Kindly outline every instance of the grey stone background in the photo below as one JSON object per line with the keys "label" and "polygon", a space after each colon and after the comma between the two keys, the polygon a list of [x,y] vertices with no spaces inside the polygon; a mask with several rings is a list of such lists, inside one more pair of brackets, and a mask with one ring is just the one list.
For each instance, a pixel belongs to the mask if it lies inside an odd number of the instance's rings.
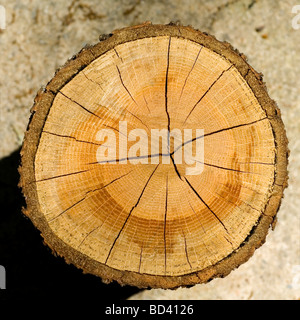
{"label": "grey stone background", "polygon": [[299,139],[300,129],[300,30],[295,30],[292,26],[292,19],[296,16],[292,12],[292,7],[300,3],[295,0],[215,0],[211,1],[197,0],[178,1],[170,0],[68,0],[64,1],[30,0],[0,0],[0,4],[6,8],[6,29],[0,31],[0,158],[7,156],[20,147],[29,117],[29,110],[38,89],[49,81],[57,68],[77,52],[86,44],[96,43],[100,34],[109,33],[115,29],[140,23],[149,20],[153,23],[167,23],[178,20],[184,25],[191,25],[196,28],[213,34],[220,40],[226,40],[248,57],[248,61],[257,71],[262,72],[270,95],[279,105],[286,128],[291,152],[289,162],[289,187],[286,191],[278,217],[278,222],[274,231],[270,231],[265,244],[257,250],[250,260],[223,279],[216,279],[205,285],[198,285],[188,289],[166,290],[146,290],[135,294],[129,299],[300,299],[300,219],[299,215],[300,201],[300,143]]}

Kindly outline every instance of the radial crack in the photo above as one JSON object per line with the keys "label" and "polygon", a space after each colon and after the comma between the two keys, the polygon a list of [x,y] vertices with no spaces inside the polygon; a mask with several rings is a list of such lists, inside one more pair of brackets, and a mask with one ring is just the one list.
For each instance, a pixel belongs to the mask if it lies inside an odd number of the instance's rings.
{"label": "radial crack", "polygon": [[121,58],[119,54],[116,49],[115,47],[114,50],[114,51],[119,59],[120,59],[120,60],[123,64],[123,61],[122,56]]}
{"label": "radial crack", "polygon": [[233,66],[232,64],[230,67],[222,71],[220,75],[217,78],[204,93],[196,103],[188,114],[184,122],[183,121],[183,125],[184,125],[189,117],[196,107],[202,100],[212,88],[223,75],[226,72],[230,70]]}
{"label": "radial crack", "polygon": [[167,65],[166,69],[165,84],[165,111],[167,116],[168,126],[168,151],[171,151],[169,150],[170,146],[169,144],[170,134],[170,116],[168,110],[168,77],[169,67],[170,53],[171,37],[169,37],[169,40],[167,54]]}
{"label": "radial crack", "polygon": [[164,223],[164,235],[163,233],[164,238],[164,242],[165,258],[165,275],[166,273],[167,259],[167,255],[166,238],[166,228],[167,216],[167,212],[168,206],[167,208],[168,196],[168,176],[167,174],[166,183],[166,195],[165,206]]}
{"label": "radial crack", "polygon": [[97,188],[93,190],[87,191],[83,198],[78,201],[63,211],[55,217],[49,220],[49,222],[50,222],[56,219],[66,212],[80,203],[85,200],[88,194],[93,192],[98,191],[105,188],[114,182],[122,178],[132,172],[132,170],[127,173],[117,178],[116,178],[110,182],[103,186],[99,188]]}
{"label": "radial crack", "polygon": [[83,70],[81,71],[83,75],[84,75],[86,79],[92,82],[98,86],[99,86],[102,91],[105,92],[101,85],[97,82],[88,77]]}
{"label": "radial crack", "polygon": [[[119,68],[116,64],[116,66],[119,76],[120,80],[123,87],[126,91],[132,100],[135,104],[137,107],[138,105],[136,101],[133,97],[129,90],[128,89],[125,85]],[[149,127],[137,116],[135,115],[126,108],[125,110],[139,121],[150,131]]]}
{"label": "radial crack", "polygon": [[184,85],[183,85],[179,99],[179,101],[180,101],[185,87],[188,79],[190,75],[194,68],[200,54],[203,47],[204,46],[201,46],[194,62],[191,69],[188,74],[184,82]]}
{"label": "radial crack", "polygon": [[[195,211],[190,202],[188,198],[188,202],[193,212],[199,223],[204,234],[206,234],[207,233],[202,224],[201,220],[198,215]],[[202,242],[206,250],[211,254],[212,254],[212,252],[204,241]],[[210,263],[212,262],[208,259],[208,260]]]}
{"label": "radial crack", "polygon": [[63,135],[51,132],[44,130],[41,132],[52,135],[59,137],[72,139],[77,142],[85,143],[94,145],[98,145],[100,146],[103,144],[89,141],[81,140],[80,140],[75,137],[66,135]]}
{"label": "radial crack", "polygon": [[90,170],[92,169],[86,169],[88,170],[83,170],[79,171],[66,174],[59,175],[51,177],[38,180],[32,182],[30,183],[37,182],[41,182],[49,180],[63,177],[77,174],[89,171]]}
{"label": "radial crack", "polygon": [[[225,131],[241,127],[251,125],[256,123],[267,119],[267,117],[265,117],[248,123],[242,124],[237,125],[222,129],[219,129],[219,130],[204,134],[203,136],[205,137],[208,136]],[[192,140],[194,140],[198,139],[196,138],[194,139]]]}
{"label": "radial crack", "polygon": [[82,202],[86,199],[86,194],[83,198],[76,202],[72,205],[53,218],[48,220],[49,223],[58,218],[66,212],[68,211],[77,205]]}
{"label": "radial crack", "polygon": [[213,167],[220,169],[231,171],[237,172],[239,173],[254,174],[261,175],[260,173],[252,172],[245,171],[229,168],[216,165],[207,163],[208,162],[202,162],[195,160],[196,162],[201,163],[208,166]]}
{"label": "radial crack", "polygon": [[208,205],[199,194],[194,188],[185,176],[185,180],[195,194],[208,209],[215,217],[220,223],[224,228],[227,233],[229,233],[225,225],[224,224],[217,215]]}
{"label": "radial crack", "polygon": [[[76,104],[89,113],[102,120],[103,120],[102,118],[85,107],[76,101],[72,99],[60,91],[58,92],[68,99]],[[106,127],[118,132],[119,133],[120,133],[118,129],[115,128],[110,126],[103,123],[100,123]],[[123,133],[120,134],[124,135]]]}
{"label": "radial crack", "polygon": [[65,97],[79,106],[87,112],[102,120],[102,118],[85,107],[76,101],[72,99],[63,93],[64,92],[59,91],[60,95],[61,94]]}
{"label": "radial crack", "polygon": [[266,117],[262,118],[251,122],[249,123],[241,124],[225,128],[217,130],[212,132],[206,133],[200,136],[194,138],[187,141],[186,141],[179,146],[172,152],[171,153],[172,155],[187,144],[192,142],[198,139],[205,137],[222,132],[234,129],[245,126],[251,125],[264,120],[269,119]]}
{"label": "radial crack", "polygon": [[128,110],[125,110],[134,117],[144,125],[149,131],[150,132],[151,131],[149,127],[137,116]]}
{"label": "radial crack", "polygon": [[106,265],[107,263],[107,262],[116,243],[120,235],[129,219],[133,210],[137,207],[147,186],[151,179],[157,169],[159,165],[159,163],[155,168],[153,172],[152,172],[145,185],[135,205],[133,206],[132,207],[126,219],[116,237],[110,249],[106,259],[105,262]]}
{"label": "radial crack", "polygon": [[144,94],[143,92],[143,98],[146,106],[150,115],[151,111],[149,108],[148,103]]}
{"label": "radial crack", "polygon": [[170,154],[168,153],[166,154],[160,153],[156,154],[152,154],[148,155],[136,156],[129,157],[116,159],[106,160],[101,161],[97,162],[91,162],[86,164],[90,165],[93,164],[110,163],[117,163],[121,161],[128,160],[126,161],[134,160],[143,159],[147,158],[150,159],[154,157],[170,156]]}
{"label": "radial crack", "polygon": [[170,153],[170,117],[168,109],[168,78],[170,59],[170,51],[171,41],[171,37],[169,37],[168,47],[167,52],[167,63],[165,81],[165,110],[167,117],[167,127],[168,131],[167,144],[169,154],[176,173],[178,177],[182,180],[182,178],[176,166],[174,159],[173,154]]}
{"label": "radial crack", "polygon": [[174,167],[174,169],[176,173],[180,180],[181,179],[182,181],[182,178],[175,163],[175,161],[173,155],[174,154],[170,154],[170,156],[172,163]]}
{"label": "radial crack", "polygon": [[189,259],[187,247],[186,238],[184,233],[182,229],[182,231],[184,240],[185,249],[185,253],[187,261],[191,269],[192,269],[192,266]]}
{"label": "radial crack", "polygon": [[126,91],[134,103],[138,106],[137,102],[136,101],[133,97],[128,89],[125,85],[119,68],[116,64],[116,66],[120,80],[123,87]]}
{"label": "radial crack", "polygon": [[141,246],[140,256],[139,265],[138,271],[140,274],[142,260],[143,246],[143,242]]}

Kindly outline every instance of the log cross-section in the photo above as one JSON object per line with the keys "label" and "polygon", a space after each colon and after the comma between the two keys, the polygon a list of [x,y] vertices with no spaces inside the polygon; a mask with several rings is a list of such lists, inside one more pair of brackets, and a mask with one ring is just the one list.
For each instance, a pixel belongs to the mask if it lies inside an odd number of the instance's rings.
{"label": "log cross-section", "polygon": [[247,260],[265,240],[269,228],[274,222],[287,182],[287,139],[278,107],[269,96],[260,75],[246,62],[246,58],[227,43],[220,42],[213,37],[191,28],[177,25],[155,25],[145,24],[115,31],[111,36],[93,46],[86,47],[59,69],[51,81],[37,94],[22,149],[21,179],[20,183],[28,205],[24,212],[31,219],[53,251],[86,272],[99,276],[106,282],[115,281],[140,287],[173,288],[208,282],[211,278],[224,276]]}

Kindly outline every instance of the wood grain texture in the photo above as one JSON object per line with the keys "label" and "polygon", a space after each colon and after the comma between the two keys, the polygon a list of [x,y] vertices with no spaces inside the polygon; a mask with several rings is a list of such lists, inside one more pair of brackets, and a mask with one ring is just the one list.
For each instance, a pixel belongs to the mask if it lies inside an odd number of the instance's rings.
{"label": "wood grain texture", "polygon": [[[105,281],[116,281],[141,287],[173,288],[206,282],[215,277],[224,276],[249,258],[263,242],[278,210],[287,182],[287,139],[278,107],[269,97],[260,76],[247,64],[246,59],[228,44],[219,42],[213,37],[191,28],[175,25],[154,25],[146,24],[115,31],[111,37],[93,46],[85,48],[56,72],[54,78],[37,94],[22,149],[21,184],[27,203],[24,213],[29,216],[52,250],[86,272],[100,276]],[[187,142],[181,145],[169,144],[167,156],[162,152],[156,153],[157,163],[150,163],[151,140],[139,154],[145,163],[134,164],[127,152],[137,141],[128,141],[127,146],[119,149],[111,163],[99,164],[96,157],[97,150],[106,144],[97,140],[97,132],[101,129],[108,129],[115,133],[118,146],[121,139],[119,121],[127,121],[127,130],[142,129],[146,137],[150,136],[153,129],[167,129],[169,133],[174,129],[204,129],[204,135],[192,137],[188,144],[192,144],[201,138],[204,142],[203,172],[198,175],[186,175],[186,164],[176,164],[176,156],[187,147]],[[164,157],[169,157],[169,164],[161,163]]]}

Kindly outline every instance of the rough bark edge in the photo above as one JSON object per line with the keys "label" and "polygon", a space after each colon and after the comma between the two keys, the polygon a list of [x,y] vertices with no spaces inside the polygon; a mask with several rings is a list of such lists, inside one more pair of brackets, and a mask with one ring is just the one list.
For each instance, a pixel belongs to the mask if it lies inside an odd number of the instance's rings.
{"label": "rough bark edge", "polygon": [[[141,25],[117,30],[110,34],[100,38],[100,42],[93,46],[85,47],[62,67],[56,71],[55,75],[45,88],[40,89],[35,98],[21,152],[21,164],[19,171],[21,176],[19,185],[22,189],[28,207],[23,209],[23,213],[30,218],[35,226],[39,229],[46,244],[52,249],[53,253],[63,257],[67,263],[71,263],[84,271],[101,277],[103,282],[117,281],[120,285],[132,285],[141,288],[155,288],[174,289],[178,287],[188,287],[200,283],[205,283],[216,277],[224,277],[251,257],[256,249],[264,243],[270,226],[274,225],[275,218],[280,206],[284,190],[287,186],[288,175],[287,168],[289,151],[287,146],[288,142],[277,104],[268,95],[265,85],[262,80],[262,75],[256,72],[246,61],[246,57],[233,48],[230,44],[216,40],[213,36],[203,33],[188,26],[183,26],[175,24],[163,25],[154,25],[148,22]],[[95,261],[66,244],[53,233],[41,212],[38,200],[36,184],[30,180],[35,176],[34,161],[42,129],[54,99],[58,91],[77,74],[95,59],[117,45],[126,42],[148,37],[155,37],[157,36],[171,36],[181,38],[185,38],[203,45],[224,57],[231,62],[245,79],[268,116],[273,131],[276,149],[274,182],[272,192],[261,215],[257,224],[239,248],[217,263],[202,270],[181,276],[157,276],[146,274],[141,274],[131,271],[123,271],[117,270]]]}

